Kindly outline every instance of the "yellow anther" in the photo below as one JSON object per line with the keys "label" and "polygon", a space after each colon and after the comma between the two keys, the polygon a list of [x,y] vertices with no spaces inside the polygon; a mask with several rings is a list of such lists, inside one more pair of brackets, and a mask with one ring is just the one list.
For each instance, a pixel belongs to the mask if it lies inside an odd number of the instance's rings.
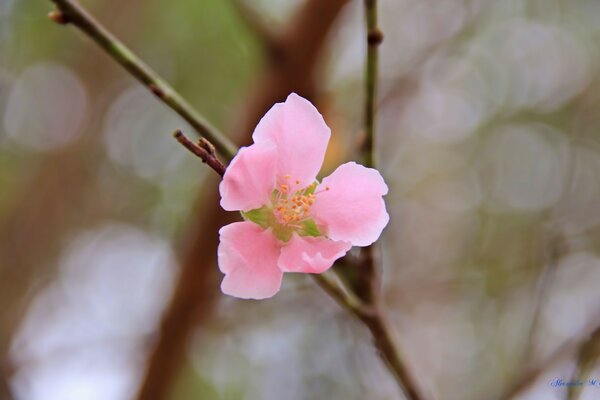
{"label": "yellow anther", "polygon": [[[299,228],[301,222],[311,218],[310,210],[318,194],[323,190],[331,190],[328,186],[314,193],[306,193],[316,189],[317,184],[315,183],[303,188],[299,188],[287,183],[279,184],[279,192],[273,204],[273,211],[279,223],[284,225],[288,225],[292,228]],[[300,180],[294,178],[295,184],[300,184]],[[288,180],[292,177],[286,174],[285,179]]]}

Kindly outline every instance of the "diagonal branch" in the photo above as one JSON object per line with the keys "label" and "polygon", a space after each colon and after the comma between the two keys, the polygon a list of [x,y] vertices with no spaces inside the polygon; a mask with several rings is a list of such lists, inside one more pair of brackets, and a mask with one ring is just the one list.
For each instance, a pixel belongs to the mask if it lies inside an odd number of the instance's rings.
{"label": "diagonal branch", "polygon": [[211,124],[201,115],[177,92],[118,39],[97,21],[89,13],[73,0],[52,0],[59,10],[49,13],[50,19],[61,24],[73,24],[105,50],[112,58],[120,64],[132,75],[152,91],[161,101],[172,109],[191,125],[200,135],[210,141],[224,157],[231,159],[235,154],[235,146],[227,137]]}
{"label": "diagonal branch", "polygon": [[[533,387],[540,377],[559,362],[577,353],[583,346],[590,341],[595,340],[600,336],[600,324],[597,318],[592,325],[593,326],[587,340],[582,341],[578,338],[567,340],[548,356],[534,367],[526,371],[520,376],[518,381],[512,384],[499,398],[509,400],[516,398]],[[583,330],[590,332],[589,325]]]}

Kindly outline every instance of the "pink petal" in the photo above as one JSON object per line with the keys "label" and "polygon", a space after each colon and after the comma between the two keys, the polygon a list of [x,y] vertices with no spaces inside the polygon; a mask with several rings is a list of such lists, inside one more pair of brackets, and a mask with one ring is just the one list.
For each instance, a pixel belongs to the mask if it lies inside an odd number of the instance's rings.
{"label": "pink petal", "polygon": [[292,92],[284,103],[277,103],[266,113],[257,126],[253,134],[254,143],[272,142],[277,146],[278,164],[277,168],[279,183],[284,183],[284,176],[289,175],[293,181],[298,180],[301,187],[307,186],[313,182],[322,165],[325,153],[330,136],[330,130],[319,111],[307,100]]}
{"label": "pink petal", "polygon": [[275,168],[277,160],[276,147],[267,143],[263,143],[241,148],[228,167],[219,186],[221,197],[221,205],[225,210],[232,211],[242,210],[247,211],[260,207],[269,202],[270,197],[275,185]]}
{"label": "pink petal", "polygon": [[288,243],[282,248],[278,263],[279,268],[285,272],[322,273],[331,267],[336,260],[346,254],[351,247],[350,242],[335,241],[322,237],[302,237],[294,234]]}
{"label": "pink petal", "polygon": [[325,225],[327,232],[327,236],[334,240],[348,241],[357,246],[367,246],[376,241],[389,221],[389,217],[382,196],[388,193],[388,188],[379,172],[375,169],[365,167],[353,162],[349,162],[340,166],[329,176],[325,178],[317,189],[318,194],[311,209],[311,213],[319,224]]}
{"label": "pink petal", "polygon": [[218,262],[220,270],[226,274],[221,285],[222,292],[235,297],[246,299],[262,299],[271,297],[279,291],[281,285],[283,273],[276,265],[280,254],[280,244],[270,231],[264,230],[252,222],[236,222],[220,228],[220,243],[218,249]]}

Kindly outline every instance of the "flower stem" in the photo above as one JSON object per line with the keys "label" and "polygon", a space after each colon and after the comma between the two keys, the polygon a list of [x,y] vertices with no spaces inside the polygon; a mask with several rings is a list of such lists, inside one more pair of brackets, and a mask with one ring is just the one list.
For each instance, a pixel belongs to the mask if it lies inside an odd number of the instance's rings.
{"label": "flower stem", "polygon": [[177,92],[128,48],[97,21],[85,10],[73,0],[51,0],[56,6],[58,10],[49,14],[50,19],[61,24],[73,24],[93,40],[130,73],[155,94],[161,101],[172,109],[191,125],[202,137],[211,142],[218,151],[227,159],[232,159],[236,152],[236,147],[229,139],[201,115]]}

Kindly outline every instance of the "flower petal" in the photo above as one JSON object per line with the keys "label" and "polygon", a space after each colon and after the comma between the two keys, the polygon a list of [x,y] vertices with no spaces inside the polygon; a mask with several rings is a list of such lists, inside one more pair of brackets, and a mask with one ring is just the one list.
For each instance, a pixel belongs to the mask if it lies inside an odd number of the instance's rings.
{"label": "flower petal", "polygon": [[351,247],[349,242],[331,240],[324,237],[314,237],[306,236],[304,237],[294,234],[288,243],[282,248],[278,263],[279,268],[285,272],[322,273],[331,267],[336,260],[346,254]]}
{"label": "flower petal", "polygon": [[379,172],[375,169],[365,167],[353,162],[349,162],[340,166],[329,176],[325,178],[317,189],[318,193],[310,212],[318,222],[326,227],[327,236],[334,240],[348,241],[357,246],[368,246],[378,239],[382,231],[389,221],[389,217],[382,196],[388,193],[388,188]]}
{"label": "flower petal", "polygon": [[254,143],[272,142],[277,146],[278,164],[277,170],[279,183],[285,183],[284,176],[289,175],[294,181],[298,180],[301,187],[307,186],[313,182],[322,165],[330,135],[330,130],[319,111],[307,100],[292,92],[284,103],[277,103],[266,113],[257,126],[253,134]]}
{"label": "flower petal", "polygon": [[240,210],[246,211],[258,208],[267,203],[275,186],[275,168],[277,160],[276,153],[277,149],[273,144],[263,143],[241,148],[228,167],[219,186],[221,197],[221,205],[225,210],[232,211]]}
{"label": "flower petal", "polygon": [[220,287],[223,293],[236,297],[246,299],[262,299],[271,297],[280,290],[283,272],[276,266],[280,253],[280,244],[270,231],[264,230],[252,222],[236,222],[220,228],[220,243],[218,249],[218,262],[220,270],[226,274]]}

